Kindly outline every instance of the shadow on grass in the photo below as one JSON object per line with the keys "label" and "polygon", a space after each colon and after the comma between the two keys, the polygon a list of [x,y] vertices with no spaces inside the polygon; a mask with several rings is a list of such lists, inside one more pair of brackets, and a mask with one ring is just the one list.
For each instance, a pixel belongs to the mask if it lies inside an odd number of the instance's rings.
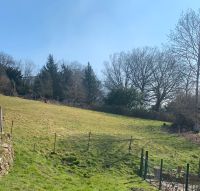
{"label": "shadow on grass", "polygon": [[130,138],[128,139],[125,137],[120,137],[105,135],[91,135],[90,142],[87,134],[81,135],[72,136],[65,138],[59,139],[57,143],[57,147],[56,154],[60,159],[63,165],[85,169],[91,168],[95,171],[114,170],[112,171],[118,170],[118,172],[129,172],[138,171],[139,161],[138,153],[136,153],[134,149],[134,145],[131,145],[130,149]]}

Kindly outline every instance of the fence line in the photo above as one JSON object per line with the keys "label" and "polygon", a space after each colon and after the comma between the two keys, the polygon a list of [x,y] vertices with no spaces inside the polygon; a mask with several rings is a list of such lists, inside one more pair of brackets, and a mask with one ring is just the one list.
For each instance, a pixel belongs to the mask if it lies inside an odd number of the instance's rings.
{"label": "fence line", "polygon": [[[175,190],[186,191],[199,191],[200,189],[200,159],[199,159],[197,167],[198,169],[198,173],[194,173],[190,172],[190,166],[188,163],[186,166],[185,171],[182,167],[178,166],[177,169],[169,168],[166,169],[165,166],[164,159],[160,159],[160,164],[156,166],[154,162],[153,164],[150,157],[149,159],[149,153],[148,151],[144,151],[143,147],[141,150],[141,155],[137,156],[138,153],[134,153],[133,161],[137,157],[140,161],[138,168],[139,169],[138,174],[145,180],[160,190],[171,191]],[[131,154],[132,149],[134,140],[143,140],[141,139],[136,139],[131,136],[130,138],[126,139],[117,139],[113,138],[112,140],[107,139],[106,141],[111,143],[119,143],[126,142],[127,144],[127,152],[124,156],[119,159],[115,161],[109,161],[109,164],[106,165],[109,166],[113,165],[118,162],[125,159],[127,156]],[[89,152],[95,146],[95,142],[96,140],[98,145],[101,141],[106,140],[99,138],[95,138],[95,135],[90,132],[89,131],[87,139],[84,140],[88,143],[86,143],[86,150]],[[54,148],[53,150],[55,151],[56,139],[56,133],[55,135]]]}
{"label": "fence line", "polygon": [[[138,169],[138,175],[151,184],[156,187],[160,190],[171,191],[200,191],[200,158],[198,164],[198,173],[196,174],[189,171],[191,165],[187,164],[185,172],[183,169],[176,169],[165,169],[165,163],[164,159],[160,159],[160,163],[157,167],[151,162],[151,158],[149,158],[149,152],[144,150],[142,146],[141,151],[137,146],[134,152],[133,146],[134,141],[145,140],[147,139],[143,138],[135,138],[132,136],[126,139],[121,139],[111,136],[112,140],[107,138],[107,143],[127,143],[127,153],[119,159],[114,161],[109,161],[109,164],[106,166],[110,166],[125,159],[130,154],[134,157],[131,159],[138,159],[139,163],[137,167]],[[89,131],[88,136],[85,136],[86,147],[86,151],[90,152],[92,148],[95,144],[94,143],[96,140],[97,144],[101,142],[106,139],[99,138],[90,132]],[[53,140],[53,144],[52,153],[56,154],[56,150],[58,149],[57,144],[60,135],[54,132]],[[13,133],[14,121],[12,121],[10,132],[11,138]],[[149,143],[153,139],[159,139],[157,138],[149,138],[145,144]],[[33,151],[37,151],[36,142],[33,145]],[[140,150],[141,153],[137,152],[136,153],[136,149]],[[0,124],[2,128],[2,120]],[[72,141],[80,141],[75,139]],[[65,136],[61,139],[64,140]],[[1,116],[0,119],[4,119]]]}
{"label": "fence line", "polygon": [[[145,153],[143,147],[141,151],[141,152],[139,168],[139,174],[142,178],[158,188],[160,190],[171,191],[175,190],[186,191],[199,191],[200,189],[200,159],[199,159],[197,167],[198,169],[198,173],[194,173],[190,172],[190,166],[188,163],[185,170],[178,166],[177,169],[166,169],[165,167],[164,160],[160,158],[160,164],[156,166],[152,163],[150,158],[149,157],[149,153],[147,150]],[[142,140],[140,139],[134,139],[131,135],[130,139],[121,139],[119,142],[122,140],[127,141],[128,147],[128,151],[127,155],[131,153],[133,140]],[[91,147],[92,142],[90,142],[96,140],[100,141],[102,139],[95,139],[91,136],[91,132],[89,132],[88,141],[88,145],[90,145]],[[108,140],[111,142],[117,142],[119,141],[115,139],[113,140]],[[136,154],[135,158],[138,155]],[[125,157],[127,156],[126,154]]]}
{"label": "fence line", "polygon": [[[198,167],[198,173],[190,173],[190,167],[189,163],[187,163],[186,168],[184,171],[181,167],[177,167],[177,169],[173,169],[169,170],[164,169],[164,161],[165,160],[161,159],[160,166],[156,166],[152,163],[151,162],[148,156],[148,151],[146,151],[146,154],[144,158],[144,151],[142,148],[141,152],[140,171],[140,176],[142,177],[151,184],[155,186],[160,190],[175,191],[199,191],[200,189],[200,173],[199,175],[200,169],[200,164]],[[143,166],[144,164],[144,168],[143,170]]]}
{"label": "fence line", "polygon": [[[160,158],[160,164],[156,166],[151,162],[151,158],[149,156],[149,152],[144,150],[144,148],[141,149],[141,154],[139,157],[137,152],[132,153],[133,149],[133,142],[141,140],[146,140],[146,138],[134,138],[132,135],[130,138],[124,139],[120,139],[112,137],[114,139],[107,139],[106,141],[109,143],[127,143],[127,153],[123,154],[122,152],[123,156],[117,160],[109,161],[108,167],[122,160],[126,159],[127,156],[131,154],[134,155],[133,160],[137,158],[140,161],[138,165],[138,175],[145,180],[154,186],[156,186],[159,190],[172,191],[200,191],[200,158],[197,166],[199,172],[193,173],[190,169],[191,165],[186,163],[185,169],[179,166],[175,169],[165,169],[165,160]],[[93,136],[90,130],[85,140],[86,142],[86,149],[89,153],[94,145],[94,142],[105,140],[100,138]],[[2,137],[4,129],[3,126],[3,113],[1,105],[0,108],[0,123],[1,143],[2,141]],[[52,153],[56,154],[58,138],[58,134],[54,133],[53,149]],[[10,131],[10,135],[12,138],[13,134],[14,121],[12,121]],[[160,139],[158,138],[149,138],[144,145],[148,144],[151,140]],[[33,146],[33,151],[37,150],[35,142]]]}

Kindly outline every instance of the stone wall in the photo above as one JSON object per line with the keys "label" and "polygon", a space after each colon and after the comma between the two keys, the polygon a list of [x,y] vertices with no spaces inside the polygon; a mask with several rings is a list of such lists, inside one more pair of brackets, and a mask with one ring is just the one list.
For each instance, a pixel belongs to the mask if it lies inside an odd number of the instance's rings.
{"label": "stone wall", "polygon": [[2,176],[8,173],[11,166],[12,166],[14,158],[14,153],[13,149],[12,142],[11,138],[9,134],[5,134],[7,135],[3,135],[1,139],[0,148],[0,176]]}

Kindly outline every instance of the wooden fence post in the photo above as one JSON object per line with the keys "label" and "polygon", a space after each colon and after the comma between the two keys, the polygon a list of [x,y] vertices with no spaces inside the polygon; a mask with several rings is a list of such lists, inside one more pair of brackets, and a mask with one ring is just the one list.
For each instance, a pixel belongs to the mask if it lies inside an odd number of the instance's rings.
{"label": "wooden fence post", "polygon": [[53,153],[56,153],[56,144],[57,134],[55,132],[54,143]]}
{"label": "wooden fence post", "polygon": [[144,154],[144,149],[142,148],[141,152],[140,165],[140,174],[141,178],[143,174],[143,166],[144,162],[143,164]]}
{"label": "wooden fence post", "polygon": [[160,167],[160,171],[159,184],[159,190],[163,189],[162,188],[162,178],[163,164],[163,159],[161,159]]}
{"label": "wooden fence post", "polygon": [[145,163],[144,176],[144,180],[146,180],[147,173],[148,167],[148,151],[146,151],[145,156]]}
{"label": "wooden fence post", "polygon": [[1,105],[0,108],[0,131],[3,132],[3,113]]}
{"label": "wooden fence post", "polygon": [[11,137],[12,137],[13,131],[14,121],[12,119],[12,123],[10,133]]}
{"label": "wooden fence post", "polygon": [[91,134],[91,132],[89,132],[88,137],[88,143],[87,147],[88,145],[87,149],[89,152],[90,146]]}
{"label": "wooden fence post", "polygon": [[3,136],[2,138],[3,130],[3,113],[1,105],[0,108],[0,126],[1,140],[2,140]]}
{"label": "wooden fence post", "polygon": [[188,191],[189,185],[189,164],[187,164],[186,172],[186,176],[185,179],[186,177],[185,182],[185,191]]}
{"label": "wooden fence post", "polygon": [[133,142],[132,136],[131,136],[129,144],[129,146],[128,151],[129,149],[129,155],[132,149],[132,140]]}

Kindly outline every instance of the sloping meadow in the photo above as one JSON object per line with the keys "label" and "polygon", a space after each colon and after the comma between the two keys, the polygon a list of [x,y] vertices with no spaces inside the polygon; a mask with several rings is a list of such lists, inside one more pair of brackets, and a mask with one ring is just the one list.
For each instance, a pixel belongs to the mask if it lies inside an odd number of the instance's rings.
{"label": "sloping meadow", "polygon": [[136,190],[136,188],[141,188],[145,190],[155,190],[150,185],[141,179],[138,175],[141,147],[149,151],[149,158],[153,164],[157,165],[163,157],[165,168],[172,167],[176,168],[177,165],[184,165],[188,162],[192,164],[192,170],[197,171],[198,158],[200,155],[199,146],[191,143],[176,135],[170,135],[162,129],[163,122],[131,118],[86,110],[58,105],[53,105],[40,102],[5,96],[0,95],[0,104],[4,110],[4,124],[6,133],[10,133],[13,120],[12,138],[14,146],[15,154],[14,164],[9,174],[4,177],[0,180],[0,190],[56,190],[83,191],[126,190]]}

